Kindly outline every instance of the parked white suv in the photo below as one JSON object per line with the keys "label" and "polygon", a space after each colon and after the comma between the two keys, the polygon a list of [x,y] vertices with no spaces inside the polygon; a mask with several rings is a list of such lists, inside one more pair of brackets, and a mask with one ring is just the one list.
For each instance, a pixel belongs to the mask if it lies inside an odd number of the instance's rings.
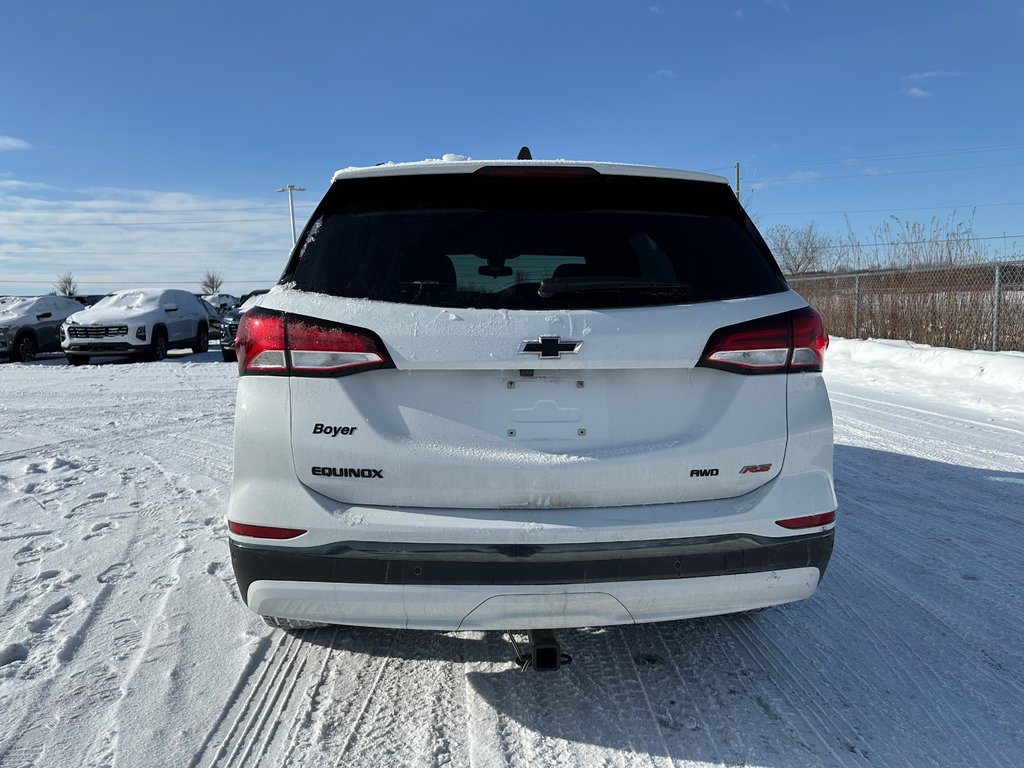
{"label": "parked white suv", "polygon": [[61,327],[61,346],[70,363],[77,365],[87,364],[92,356],[117,356],[134,355],[153,360],[163,360],[170,349],[189,348],[198,353],[207,351],[209,338],[208,316],[198,299],[188,291],[172,289],[133,289],[112,293],[88,308],[71,315]]}
{"label": "parked white suv", "polygon": [[240,592],[250,609],[280,626],[308,626],[315,622],[439,630],[540,629],[658,621],[749,610],[808,598],[816,588],[832,553],[836,504],[832,474],[832,419],[821,371],[828,340],[820,317],[785,281],[768,248],[722,177],[627,164],[523,161],[401,163],[340,171],[302,233],[279,284],[242,318],[236,345],[239,369],[233,483],[228,514],[232,560]]}

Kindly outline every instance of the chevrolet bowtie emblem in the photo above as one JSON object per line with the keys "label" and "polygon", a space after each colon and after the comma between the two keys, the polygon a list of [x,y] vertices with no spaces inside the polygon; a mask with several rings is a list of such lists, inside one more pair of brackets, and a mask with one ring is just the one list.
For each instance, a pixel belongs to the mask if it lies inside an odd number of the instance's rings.
{"label": "chevrolet bowtie emblem", "polygon": [[559,337],[546,336],[534,341],[524,340],[518,350],[518,354],[536,354],[543,359],[560,358],[562,354],[577,354],[583,342],[570,340],[564,341]]}

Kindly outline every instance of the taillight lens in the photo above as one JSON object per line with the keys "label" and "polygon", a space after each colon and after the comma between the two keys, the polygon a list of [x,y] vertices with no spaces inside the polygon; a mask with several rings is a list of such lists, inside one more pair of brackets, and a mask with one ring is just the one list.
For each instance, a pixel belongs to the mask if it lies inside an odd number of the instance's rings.
{"label": "taillight lens", "polygon": [[809,306],[791,313],[793,333],[793,352],[790,362],[790,371],[822,371],[824,362],[824,357],[829,341],[821,315]]}
{"label": "taillight lens", "polygon": [[811,307],[800,309],[721,328],[713,333],[697,365],[748,374],[780,373],[822,370],[828,339],[821,316]]}
{"label": "taillight lens", "polygon": [[378,335],[369,330],[304,316],[258,308],[249,311],[242,316],[236,337],[236,350],[240,375],[272,375],[341,376],[362,371],[395,366]]}

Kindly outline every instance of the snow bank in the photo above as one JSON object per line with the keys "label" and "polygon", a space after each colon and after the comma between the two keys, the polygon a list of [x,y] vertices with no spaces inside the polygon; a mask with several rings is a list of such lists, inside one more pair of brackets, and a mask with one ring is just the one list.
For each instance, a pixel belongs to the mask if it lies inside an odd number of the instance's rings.
{"label": "snow bank", "polygon": [[931,378],[938,377],[978,382],[1004,387],[1016,392],[1024,393],[1024,353],[1008,352],[968,351],[934,347],[906,341],[886,340],[851,340],[832,337],[826,359],[831,363],[854,364],[850,367],[869,366],[873,369],[885,368],[917,371]]}
{"label": "snow bank", "polygon": [[1017,352],[970,351],[933,347],[904,341],[882,340],[852,340],[833,337],[826,355],[824,375],[834,401],[837,391],[872,398],[880,392],[885,394],[887,400],[908,404],[921,399],[953,408],[961,418],[975,419],[1017,430],[1024,421],[1024,354]]}

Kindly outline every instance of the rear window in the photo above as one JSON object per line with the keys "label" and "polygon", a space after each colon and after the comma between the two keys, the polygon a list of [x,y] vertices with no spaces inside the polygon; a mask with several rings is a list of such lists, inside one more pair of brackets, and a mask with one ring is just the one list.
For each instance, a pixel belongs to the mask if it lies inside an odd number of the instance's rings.
{"label": "rear window", "polygon": [[444,307],[518,309],[600,308],[692,303],[781,292],[787,288],[770,253],[727,187],[715,183],[598,175],[575,178],[493,178],[477,174],[448,174],[435,176],[397,176],[336,182],[314,215],[282,279],[299,289],[338,296]]}

